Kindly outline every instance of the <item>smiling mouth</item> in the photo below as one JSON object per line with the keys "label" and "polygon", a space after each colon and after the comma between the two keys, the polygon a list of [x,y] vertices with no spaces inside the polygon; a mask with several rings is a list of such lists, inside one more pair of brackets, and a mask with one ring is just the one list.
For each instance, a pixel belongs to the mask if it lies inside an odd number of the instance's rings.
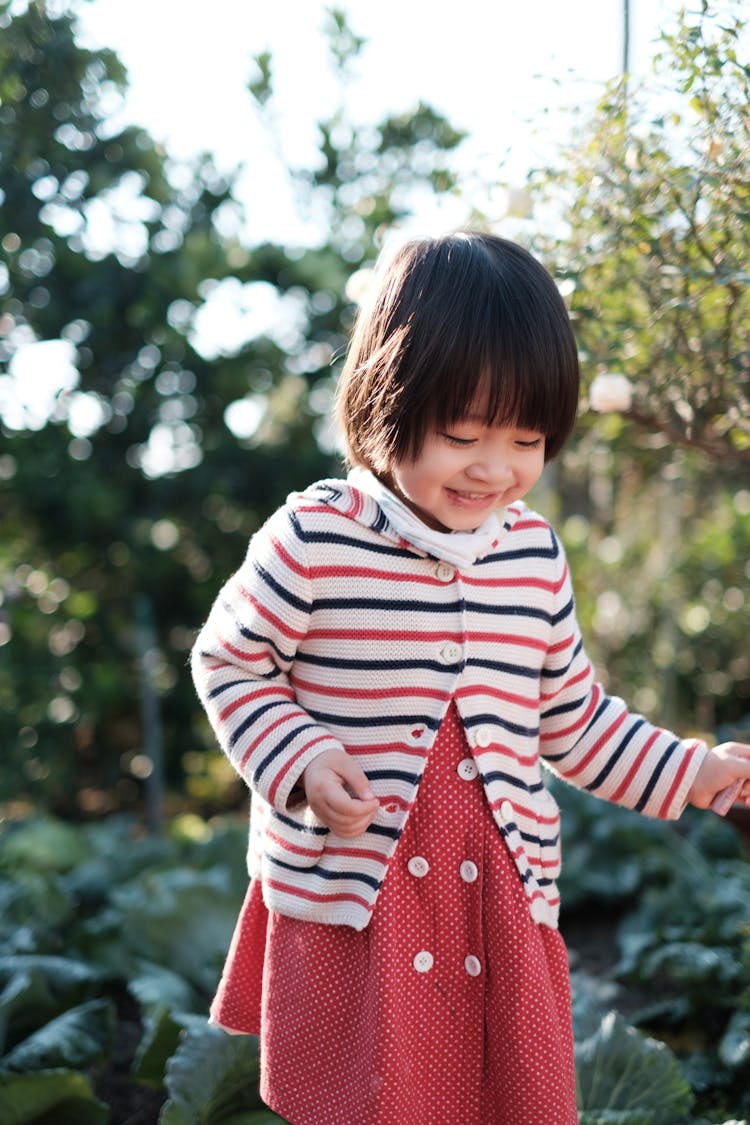
{"label": "smiling mouth", "polygon": [[498,497],[498,492],[475,492],[461,491],[449,488],[447,490],[450,496],[456,499],[460,502],[477,503],[489,503],[494,501]]}

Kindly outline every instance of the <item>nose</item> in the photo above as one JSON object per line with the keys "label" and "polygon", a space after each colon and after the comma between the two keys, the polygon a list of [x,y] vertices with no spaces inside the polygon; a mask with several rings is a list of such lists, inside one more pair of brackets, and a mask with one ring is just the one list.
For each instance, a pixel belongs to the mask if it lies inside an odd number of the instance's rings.
{"label": "nose", "polygon": [[474,481],[500,488],[506,486],[513,479],[513,468],[505,458],[483,458],[475,461],[466,470],[467,476]]}

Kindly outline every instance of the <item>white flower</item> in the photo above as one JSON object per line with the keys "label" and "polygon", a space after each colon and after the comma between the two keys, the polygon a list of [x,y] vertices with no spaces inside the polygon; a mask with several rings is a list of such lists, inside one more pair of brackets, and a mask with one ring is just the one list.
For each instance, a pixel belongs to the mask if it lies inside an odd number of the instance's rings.
{"label": "white flower", "polygon": [[604,373],[595,377],[589,389],[589,400],[591,409],[598,412],[628,411],[632,403],[633,393],[632,384],[625,375],[613,373]]}

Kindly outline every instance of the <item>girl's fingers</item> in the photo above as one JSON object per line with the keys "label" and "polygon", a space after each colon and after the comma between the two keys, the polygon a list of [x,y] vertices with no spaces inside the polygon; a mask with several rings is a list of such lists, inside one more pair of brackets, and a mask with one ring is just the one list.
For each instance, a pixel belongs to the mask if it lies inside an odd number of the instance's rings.
{"label": "girl's fingers", "polygon": [[744,785],[743,779],[738,779],[730,785],[718,793],[714,798],[709,807],[720,816],[725,816],[739,797]]}

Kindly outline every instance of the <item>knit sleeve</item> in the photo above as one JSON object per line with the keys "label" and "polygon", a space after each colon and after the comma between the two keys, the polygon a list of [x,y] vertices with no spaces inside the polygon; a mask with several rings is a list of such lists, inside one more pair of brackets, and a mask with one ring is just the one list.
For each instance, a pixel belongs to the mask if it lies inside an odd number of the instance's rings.
{"label": "knit sleeve", "polygon": [[668,819],[678,818],[687,803],[687,795],[708,749],[701,741],[680,739],[676,734],[650,724],[643,716],[630,712],[622,699],[608,696],[596,679],[585,651],[576,618],[573,590],[563,549],[555,537],[558,592],[551,640],[542,677],[541,696],[540,751],[547,765],[565,780],[602,798],[650,816]]}
{"label": "knit sleeve", "polygon": [[193,648],[191,663],[195,686],[222,748],[246,783],[280,813],[287,813],[296,802],[292,791],[309,762],[324,751],[343,747],[298,705],[289,677],[297,649],[307,630],[310,611],[310,587],[304,545],[291,512],[282,507],[252,539],[244,563],[222,588]]}

